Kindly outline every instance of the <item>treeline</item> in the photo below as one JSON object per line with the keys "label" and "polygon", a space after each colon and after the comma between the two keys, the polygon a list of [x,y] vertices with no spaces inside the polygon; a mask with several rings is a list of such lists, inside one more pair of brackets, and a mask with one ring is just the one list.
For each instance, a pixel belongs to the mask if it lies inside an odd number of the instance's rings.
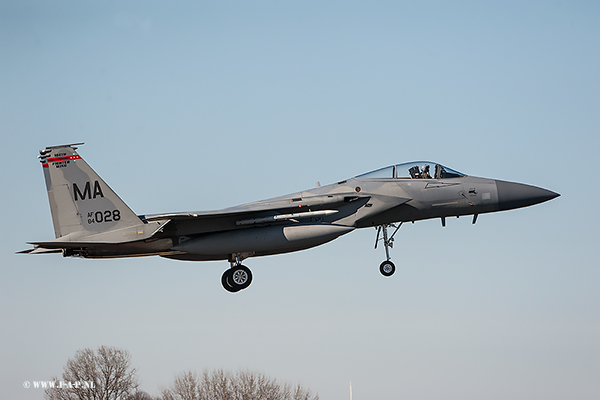
{"label": "treeline", "polygon": [[318,396],[302,386],[283,383],[259,373],[240,371],[234,373],[222,370],[205,371],[200,374],[192,371],[182,373],[176,376],[173,383],[168,388],[160,388],[160,396],[154,397],[139,389],[139,382],[136,369],[131,366],[131,357],[128,351],[112,347],[102,346],[95,351],[88,349],[78,350],[73,358],[68,359],[61,378],[53,377],[54,387],[45,390],[45,399],[50,400],[318,400]]}

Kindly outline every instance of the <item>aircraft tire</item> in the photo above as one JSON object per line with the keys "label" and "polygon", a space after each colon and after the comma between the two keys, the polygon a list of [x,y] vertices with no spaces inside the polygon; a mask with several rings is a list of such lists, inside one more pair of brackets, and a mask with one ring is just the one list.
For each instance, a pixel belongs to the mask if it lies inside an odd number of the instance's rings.
{"label": "aircraft tire", "polygon": [[233,288],[237,291],[245,289],[251,284],[252,280],[252,274],[249,268],[245,266],[240,264],[235,266],[231,269],[231,273],[230,277],[229,282]]}
{"label": "aircraft tire", "polygon": [[228,269],[223,273],[222,278],[222,284],[223,288],[229,292],[234,293],[240,290],[240,289],[234,287],[231,283],[231,281],[232,269]]}
{"label": "aircraft tire", "polygon": [[388,260],[385,261],[380,264],[379,270],[380,268],[380,273],[385,276],[388,277],[394,274],[396,269],[394,263]]}

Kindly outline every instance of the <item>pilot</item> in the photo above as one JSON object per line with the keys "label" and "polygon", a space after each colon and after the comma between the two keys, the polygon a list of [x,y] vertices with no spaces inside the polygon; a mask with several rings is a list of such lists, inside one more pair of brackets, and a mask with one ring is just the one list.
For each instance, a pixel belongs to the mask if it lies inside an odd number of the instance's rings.
{"label": "pilot", "polygon": [[430,169],[429,165],[423,165],[421,168],[421,179],[431,179],[431,177],[429,173],[429,169]]}

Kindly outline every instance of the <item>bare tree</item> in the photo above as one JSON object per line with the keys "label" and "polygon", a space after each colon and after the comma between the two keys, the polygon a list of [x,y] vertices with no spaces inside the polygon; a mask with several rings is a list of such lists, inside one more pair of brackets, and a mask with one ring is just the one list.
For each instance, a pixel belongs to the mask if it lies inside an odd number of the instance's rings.
{"label": "bare tree", "polygon": [[238,372],[234,374],[220,370],[216,370],[212,372],[204,371],[201,375],[191,372],[186,372],[176,376],[174,383],[170,388],[161,390],[161,400],[318,400],[318,395],[314,395],[308,390],[299,385],[293,386],[286,384],[281,384],[265,375],[248,372]]}
{"label": "bare tree", "polygon": [[63,372],[61,380],[53,378],[55,387],[46,389],[44,397],[48,400],[124,400],[129,396],[135,393],[139,385],[136,375],[136,369],[130,366],[130,355],[128,351],[112,347],[102,346],[95,352],[90,349],[78,350],[73,358],[68,360]]}
{"label": "bare tree", "polygon": [[142,391],[136,391],[136,392],[130,395],[125,399],[128,400],[158,400],[156,399],[146,392]]}

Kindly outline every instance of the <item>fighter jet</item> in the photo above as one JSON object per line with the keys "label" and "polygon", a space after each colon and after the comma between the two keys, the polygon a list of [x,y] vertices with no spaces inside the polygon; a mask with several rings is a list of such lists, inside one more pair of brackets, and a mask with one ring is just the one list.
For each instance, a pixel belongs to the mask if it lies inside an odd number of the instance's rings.
{"label": "fighter jet", "polygon": [[241,263],[246,258],[299,251],[321,245],[360,228],[376,228],[375,248],[382,241],[386,258],[379,266],[380,273],[389,278],[397,270],[390,256],[395,234],[403,223],[440,217],[443,227],[447,217],[473,215],[473,225],[481,214],[526,207],[556,198],[560,194],[537,187],[518,183],[469,176],[435,162],[419,161],[393,165],[327,185],[283,196],[214,211],[179,212],[148,215],[136,215],[81,157],[75,150],[81,143],[45,147],[38,157],[42,163],[56,239],[50,241],[30,242],[35,248],[20,252],[31,254],[52,253],[89,258],[114,258],[158,255],[169,259],[193,261],[228,260],[231,266],[222,274],[222,285],[228,292],[237,292],[248,287],[252,281],[252,272]]}

